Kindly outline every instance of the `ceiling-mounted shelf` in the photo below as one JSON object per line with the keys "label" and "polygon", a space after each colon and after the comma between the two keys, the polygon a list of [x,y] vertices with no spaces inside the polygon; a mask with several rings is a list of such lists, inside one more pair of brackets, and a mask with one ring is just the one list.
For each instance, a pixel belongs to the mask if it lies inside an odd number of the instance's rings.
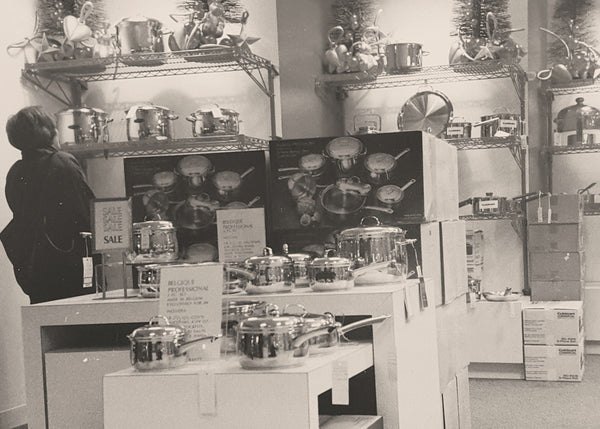
{"label": "ceiling-mounted shelf", "polygon": [[527,80],[526,75],[520,66],[513,64],[509,65],[494,61],[479,61],[461,64],[429,66],[417,71],[400,74],[388,74],[384,72],[378,75],[366,72],[334,74],[325,74],[317,78],[316,87],[328,87],[341,89],[347,91],[412,86],[437,83],[450,83],[464,81],[472,81],[501,78],[511,78],[521,100],[524,100],[524,88]]}
{"label": "ceiling-mounted shelf", "polygon": [[[270,79],[279,73],[271,62],[250,52],[238,48],[223,46],[216,46],[194,50],[163,53],[145,53],[117,56],[109,58],[93,58],[31,63],[26,64],[22,74],[25,79],[47,90],[49,85],[41,81],[40,78],[48,80],[55,84],[74,82],[84,83],[122,79],[141,78],[206,73],[215,73],[233,71],[245,71],[266,95],[271,96],[273,91]],[[60,97],[64,97],[67,91],[61,91]],[[74,104],[69,100],[60,100],[68,104]]]}
{"label": "ceiling-mounted shelf", "polygon": [[229,136],[207,136],[194,138],[165,140],[149,139],[139,141],[113,142],[97,144],[64,145],[61,149],[81,158],[136,157],[175,154],[230,152],[268,150],[269,141],[243,135],[231,135]]}

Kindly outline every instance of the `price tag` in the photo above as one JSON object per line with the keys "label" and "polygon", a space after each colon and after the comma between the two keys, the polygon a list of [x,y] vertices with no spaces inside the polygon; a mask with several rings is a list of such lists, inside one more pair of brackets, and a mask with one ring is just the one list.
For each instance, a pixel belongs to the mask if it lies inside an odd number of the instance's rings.
{"label": "price tag", "polygon": [[83,269],[83,288],[89,288],[93,287],[93,262],[92,257],[82,257]]}
{"label": "price tag", "polygon": [[349,405],[349,398],[348,365],[345,360],[339,360],[332,363],[332,404],[337,405]]}
{"label": "price tag", "polygon": [[425,282],[422,276],[419,279],[419,294],[420,304],[421,310],[422,310],[428,307],[428,300],[426,286]]}
{"label": "price tag", "polygon": [[266,234],[264,208],[249,208],[245,209],[239,209],[217,210],[217,225],[219,261],[224,262],[235,262],[243,260],[254,255],[261,254],[266,245]]}

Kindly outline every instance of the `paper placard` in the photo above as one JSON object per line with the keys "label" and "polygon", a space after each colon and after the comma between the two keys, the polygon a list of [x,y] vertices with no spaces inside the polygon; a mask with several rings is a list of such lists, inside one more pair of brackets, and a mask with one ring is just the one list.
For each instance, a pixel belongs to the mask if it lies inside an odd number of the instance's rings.
{"label": "paper placard", "polygon": [[217,217],[218,248],[219,258],[220,262],[239,262],[253,256],[260,255],[266,246],[266,237],[264,208],[247,208],[245,209],[237,209],[217,210]]}
{"label": "paper placard", "polygon": [[[160,282],[159,313],[168,318],[170,324],[178,325],[184,328],[186,332],[186,341],[206,336],[215,336],[220,334],[221,330],[223,277],[223,264],[219,263],[197,264],[165,266],[161,268]],[[215,359],[219,357],[220,351],[219,341],[212,343],[208,342],[202,343],[197,347],[188,350],[188,360],[209,359]]]}
{"label": "paper placard", "polygon": [[332,405],[349,405],[349,392],[348,369],[348,363],[344,360],[338,360],[332,363]]}
{"label": "paper placard", "polygon": [[131,199],[127,198],[118,198],[116,199],[96,199],[92,201],[92,220],[93,248],[95,253],[99,253],[111,250],[120,249],[124,250],[131,249],[132,231],[132,208]]}

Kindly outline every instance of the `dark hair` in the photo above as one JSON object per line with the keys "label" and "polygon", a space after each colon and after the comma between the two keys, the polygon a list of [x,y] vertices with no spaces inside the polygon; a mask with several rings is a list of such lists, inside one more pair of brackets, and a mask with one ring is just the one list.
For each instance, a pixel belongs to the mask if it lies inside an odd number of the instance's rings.
{"label": "dark hair", "polygon": [[53,118],[44,110],[39,106],[30,106],[22,109],[8,119],[6,125],[6,131],[10,144],[16,148],[22,151],[51,146],[56,135],[56,127]]}

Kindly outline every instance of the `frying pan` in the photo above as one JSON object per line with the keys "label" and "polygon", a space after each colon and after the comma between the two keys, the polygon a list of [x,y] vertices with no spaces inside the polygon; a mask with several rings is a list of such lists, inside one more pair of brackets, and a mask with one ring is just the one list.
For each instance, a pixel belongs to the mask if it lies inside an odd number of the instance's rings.
{"label": "frying pan", "polygon": [[221,201],[226,202],[235,201],[239,193],[242,184],[242,180],[256,168],[252,166],[241,174],[234,171],[222,171],[215,173],[212,177],[212,182],[216,191],[216,198]]}
{"label": "frying pan", "polygon": [[419,92],[407,100],[398,116],[397,120],[398,130],[409,131],[419,130],[427,132],[439,137],[443,132],[451,118],[453,114],[453,108],[452,104],[445,94],[438,91],[428,90]]}
{"label": "frying pan", "polygon": [[405,192],[406,189],[416,182],[416,179],[411,179],[405,184],[401,187],[396,185],[386,185],[379,188],[376,193],[376,197],[379,202],[386,207],[393,209],[398,208],[401,202],[404,198]]}
{"label": "frying pan", "polygon": [[374,206],[365,206],[366,199],[371,189],[370,185],[361,183],[355,178],[343,179],[339,180],[334,184],[328,186],[320,193],[320,203],[324,210],[338,220],[345,220],[363,209],[368,209],[393,214],[393,209]]}
{"label": "frying pan", "polygon": [[383,184],[389,182],[393,172],[397,166],[397,160],[410,151],[410,148],[406,148],[396,155],[395,156],[388,153],[374,153],[367,156],[364,160],[364,167],[369,173],[367,180],[369,183],[376,184]]}
{"label": "frying pan", "polygon": [[175,208],[175,218],[177,226],[183,228],[193,230],[198,230],[207,227],[213,223],[215,219],[215,210],[219,208],[219,203],[215,201],[211,201],[207,194],[203,194],[199,195],[194,195],[189,197]]}

